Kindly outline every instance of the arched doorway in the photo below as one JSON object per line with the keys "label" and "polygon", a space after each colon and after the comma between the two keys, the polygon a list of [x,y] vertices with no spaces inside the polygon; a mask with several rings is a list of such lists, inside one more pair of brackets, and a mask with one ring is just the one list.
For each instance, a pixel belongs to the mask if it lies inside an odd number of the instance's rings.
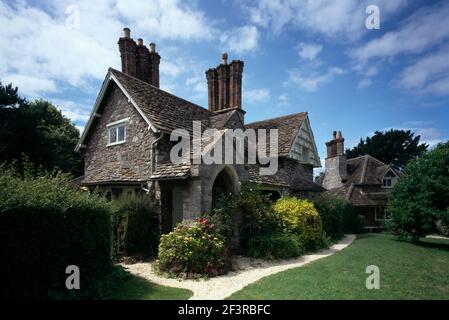
{"label": "arched doorway", "polygon": [[214,181],[212,189],[212,208],[213,210],[216,206],[220,197],[224,194],[234,193],[236,192],[235,187],[236,182],[235,177],[231,174],[229,169],[225,168],[217,175]]}

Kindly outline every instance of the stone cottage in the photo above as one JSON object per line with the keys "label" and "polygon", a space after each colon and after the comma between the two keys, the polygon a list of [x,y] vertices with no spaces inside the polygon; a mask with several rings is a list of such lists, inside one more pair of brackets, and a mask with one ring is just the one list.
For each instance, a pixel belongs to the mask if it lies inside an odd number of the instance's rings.
{"label": "stone cottage", "polygon": [[361,215],[364,219],[364,227],[370,230],[383,228],[385,220],[388,219],[385,209],[387,204],[387,198],[389,190],[393,187],[400,175],[400,174],[395,168],[380,161],[369,155],[366,155],[351,159],[346,158],[344,147],[344,139],[341,132],[334,132],[332,140],[326,143],[327,151],[327,157],[325,160],[325,174],[318,179],[317,183],[321,185],[327,190],[326,192],[337,197],[350,201],[355,208],[356,214]]}
{"label": "stone cottage", "polygon": [[[211,210],[218,195],[223,192],[238,192],[242,183],[252,182],[259,188],[275,197],[285,194],[291,194],[308,197],[324,189],[313,182],[313,168],[321,166],[308,114],[304,112],[249,124],[245,124],[245,112],[242,108],[242,78],[244,62],[237,60],[228,63],[226,53],[218,67],[207,70],[206,74],[208,89],[208,109],[204,108],[160,89],[159,84],[159,66],[161,58],[152,42],[147,48],[141,38],[135,42],[131,37],[129,28],[124,28],[124,34],[118,41],[121,57],[122,71],[109,69],[77,147],[85,156],[85,174],[80,180],[81,185],[97,190],[110,199],[121,195],[143,192],[150,193],[161,205],[161,223],[163,232],[170,231],[179,221],[192,219]],[[230,129],[279,129],[278,171],[272,175],[260,175],[258,164],[213,164],[173,163],[170,159],[170,152],[176,141],[170,141],[171,131],[182,128],[191,133],[193,121],[201,121],[201,128],[215,128],[222,131]]]}

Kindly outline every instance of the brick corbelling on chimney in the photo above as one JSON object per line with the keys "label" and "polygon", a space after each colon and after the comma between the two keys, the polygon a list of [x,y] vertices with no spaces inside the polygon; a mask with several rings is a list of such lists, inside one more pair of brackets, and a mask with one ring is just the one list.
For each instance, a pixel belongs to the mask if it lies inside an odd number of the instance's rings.
{"label": "brick corbelling on chimney", "polygon": [[125,27],[124,31],[125,33],[124,37],[121,37],[118,42],[121,56],[122,72],[123,72],[132,76],[136,76],[136,44],[133,39],[129,37],[129,32]]}
{"label": "brick corbelling on chimney", "polygon": [[150,64],[151,71],[150,72],[151,74],[149,83],[156,87],[160,88],[160,83],[159,66],[161,57],[160,56],[157,52],[150,52],[149,56]]}
{"label": "brick corbelling on chimney", "polygon": [[222,110],[228,108],[229,108],[229,65],[226,65],[222,64],[217,68],[218,78],[218,110]]}
{"label": "brick corbelling on chimney", "polygon": [[206,75],[208,86],[208,109],[213,112],[217,111],[218,107],[218,77],[217,70],[212,68],[206,71]]}
{"label": "brick corbelling on chimney", "polygon": [[150,83],[151,76],[150,73],[151,72],[150,67],[150,59],[149,52],[148,48],[143,45],[143,41],[144,40],[140,39],[138,41],[136,59],[136,77],[148,83]]}
{"label": "brick corbelling on chimney", "polygon": [[242,108],[242,78],[244,62],[237,60],[233,60],[230,65],[230,108]]}
{"label": "brick corbelling on chimney", "polygon": [[239,60],[235,60],[228,64],[227,61],[227,55],[225,52],[222,56],[222,63],[215,68],[212,68],[206,71],[206,76],[208,84],[208,109],[211,111],[216,112],[227,109],[234,108],[242,108],[242,76],[244,63]]}
{"label": "brick corbelling on chimney", "polygon": [[122,72],[137,78],[154,86],[159,88],[159,66],[161,57],[156,51],[155,46],[152,42],[150,45],[150,49],[144,46],[142,39],[138,39],[137,43],[130,37],[130,28],[124,28],[124,35],[119,39],[118,43],[121,56]]}

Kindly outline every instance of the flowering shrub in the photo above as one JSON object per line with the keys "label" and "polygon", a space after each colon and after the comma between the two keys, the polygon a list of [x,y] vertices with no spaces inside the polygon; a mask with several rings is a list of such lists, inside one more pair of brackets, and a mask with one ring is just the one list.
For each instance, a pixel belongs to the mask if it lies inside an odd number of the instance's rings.
{"label": "flowering shrub", "polygon": [[205,218],[201,218],[190,224],[184,223],[180,223],[171,233],[161,236],[158,259],[158,267],[160,271],[168,272],[179,276],[182,272],[189,277],[200,274],[207,275],[217,275],[223,272],[225,265],[225,243],[223,237],[216,232],[216,226]]}
{"label": "flowering shrub", "polygon": [[304,241],[306,248],[311,249],[321,246],[323,241],[324,235],[322,225],[322,221],[312,202],[291,197],[283,197],[276,202],[273,206],[274,211],[281,223],[285,232],[292,235],[297,236]]}

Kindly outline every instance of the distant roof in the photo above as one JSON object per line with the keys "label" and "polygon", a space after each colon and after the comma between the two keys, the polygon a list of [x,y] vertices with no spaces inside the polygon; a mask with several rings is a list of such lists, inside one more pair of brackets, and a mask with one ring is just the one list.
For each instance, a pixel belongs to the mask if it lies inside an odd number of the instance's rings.
{"label": "distant roof", "polygon": [[[332,189],[327,191],[327,193],[350,201],[353,205],[364,206],[386,205],[387,199],[387,190],[381,188],[384,176],[387,171],[392,170],[396,175],[400,176],[400,173],[391,166],[386,164],[379,160],[369,155],[365,155],[356,158],[348,159],[347,162],[347,178],[342,187]],[[318,184],[322,184],[324,176],[321,176],[317,181]],[[364,191],[360,188],[363,186],[371,186],[370,189]]]}

